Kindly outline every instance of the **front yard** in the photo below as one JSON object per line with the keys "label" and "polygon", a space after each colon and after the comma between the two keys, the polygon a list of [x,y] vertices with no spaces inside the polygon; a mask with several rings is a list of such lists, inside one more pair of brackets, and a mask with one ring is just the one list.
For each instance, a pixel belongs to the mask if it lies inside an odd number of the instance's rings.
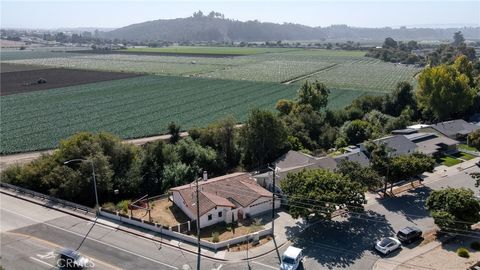
{"label": "front yard", "polygon": [[437,158],[437,163],[450,167],[455,165],[461,163],[462,161],[453,157],[449,156],[445,156]]}
{"label": "front yard", "polygon": [[[181,223],[186,223],[189,219],[183,212],[180,208],[175,205],[167,198],[162,198],[150,202],[152,222],[156,222],[159,224],[166,226],[175,226]],[[146,210],[137,209],[132,211],[134,217],[143,219],[148,221],[148,214]]]}
{"label": "front yard", "polygon": [[210,226],[201,229],[200,235],[202,239],[207,241],[214,242],[222,241],[253,233],[264,229],[263,224],[260,219],[248,219],[250,220],[245,220],[233,227],[231,224],[220,223]]}

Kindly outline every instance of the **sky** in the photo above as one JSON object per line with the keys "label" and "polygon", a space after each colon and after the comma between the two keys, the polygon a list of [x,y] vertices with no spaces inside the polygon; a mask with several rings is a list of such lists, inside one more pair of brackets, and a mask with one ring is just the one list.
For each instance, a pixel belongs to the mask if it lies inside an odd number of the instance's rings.
{"label": "sky", "polygon": [[447,27],[480,26],[480,1],[442,0],[398,1],[399,0],[365,1],[356,0],[342,1],[312,0],[308,1],[276,0],[257,1],[253,0],[235,1],[193,1],[165,1],[141,0],[137,1],[113,0],[94,1],[90,0],[59,0],[55,1],[33,0],[28,1],[16,0],[1,0],[1,28],[23,28],[46,29],[86,27],[116,28],[151,20],[179,18],[191,16],[195,11],[202,10],[205,14],[212,10],[223,13],[225,17],[242,21],[251,20],[279,23],[290,22],[313,26],[328,26],[334,24],[346,24],[350,26],[365,27],[398,27],[402,26],[413,27]]}

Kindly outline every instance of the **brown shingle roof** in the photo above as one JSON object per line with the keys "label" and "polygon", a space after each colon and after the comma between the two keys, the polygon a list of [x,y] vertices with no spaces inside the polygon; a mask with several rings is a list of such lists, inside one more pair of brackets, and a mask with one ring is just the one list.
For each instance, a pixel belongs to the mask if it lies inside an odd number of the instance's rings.
{"label": "brown shingle roof", "polygon": [[[201,216],[217,206],[225,206],[235,208],[235,203],[237,203],[241,206],[244,207],[248,206],[259,198],[272,196],[272,194],[258,185],[254,179],[247,173],[236,173],[210,179],[206,181],[199,181],[199,194],[200,216]],[[196,215],[196,204],[195,183],[193,183],[169,189],[173,192],[176,191],[180,193],[188,208],[195,217]]]}

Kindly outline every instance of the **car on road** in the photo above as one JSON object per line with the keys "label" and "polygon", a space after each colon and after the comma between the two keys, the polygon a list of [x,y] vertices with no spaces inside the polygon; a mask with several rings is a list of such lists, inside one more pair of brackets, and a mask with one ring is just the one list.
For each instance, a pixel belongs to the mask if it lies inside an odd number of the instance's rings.
{"label": "car on road", "polygon": [[398,239],[391,237],[385,237],[376,242],[375,247],[376,250],[385,255],[387,255],[392,252],[401,247],[401,243]]}
{"label": "car on road", "polygon": [[411,226],[407,226],[399,231],[398,232],[396,236],[400,242],[409,244],[421,238],[422,234],[422,232],[419,228]]}
{"label": "car on road", "polygon": [[302,262],[303,258],[303,254],[302,249],[291,246],[287,248],[287,250],[283,253],[282,257],[282,261],[280,267],[281,270],[293,270],[298,269]]}
{"label": "car on road", "polygon": [[63,248],[56,251],[57,255],[58,253],[57,260],[57,265],[58,269],[84,269],[88,268],[93,267],[93,262],[89,259],[83,256],[75,250],[67,248]]}

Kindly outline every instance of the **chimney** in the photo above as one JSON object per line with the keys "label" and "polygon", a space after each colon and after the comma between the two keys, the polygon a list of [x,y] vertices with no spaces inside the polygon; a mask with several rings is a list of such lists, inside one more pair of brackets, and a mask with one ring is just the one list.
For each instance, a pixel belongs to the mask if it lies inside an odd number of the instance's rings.
{"label": "chimney", "polygon": [[204,171],[203,174],[203,180],[206,181],[208,180],[208,176],[207,171]]}

